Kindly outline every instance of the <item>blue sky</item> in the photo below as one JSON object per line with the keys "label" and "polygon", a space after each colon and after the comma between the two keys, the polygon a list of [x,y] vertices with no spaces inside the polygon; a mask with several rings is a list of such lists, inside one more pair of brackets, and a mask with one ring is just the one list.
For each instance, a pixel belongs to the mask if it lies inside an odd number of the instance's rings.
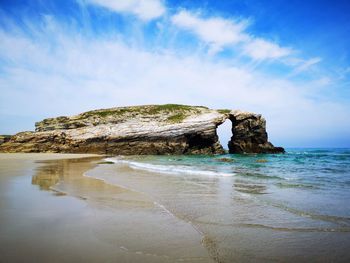
{"label": "blue sky", "polygon": [[[0,0],[0,134],[11,134],[25,130],[33,130],[35,122],[47,117],[76,114],[91,109],[140,104],[173,103],[204,105],[214,108],[229,108],[258,112],[266,117],[270,140],[276,144],[288,147],[350,147],[350,37],[350,1],[293,1],[271,0],[209,1],[186,0],[182,1],[166,0],[34,0],[30,1]],[[227,140],[230,135],[229,126],[222,132],[223,140]]]}

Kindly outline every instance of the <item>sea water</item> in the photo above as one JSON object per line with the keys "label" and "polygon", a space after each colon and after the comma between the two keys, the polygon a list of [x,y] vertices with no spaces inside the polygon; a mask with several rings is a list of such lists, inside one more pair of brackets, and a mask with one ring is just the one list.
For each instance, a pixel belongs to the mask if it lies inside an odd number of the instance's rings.
{"label": "sea water", "polygon": [[115,172],[102,176],[104,180],[147,194],[168,212],[192,225],[205,236],[204,241],[213,255],[217,255],[222,262],[247,261],[303,261],[314,260],[324,262],[350,260],[350,253],[347,248],[350,244],[350,149],[302,149],[287,149],[285,154],[204,155],[158,156],[118,156],[107,159],[115,163]]}
{"label": "sea water", "polygon": [[205,180],[209,177],[230,177],[237,182],[231,186],[233,191],[250,194],[259,199],[274,201],[281,204],[287,204],[291,207],[303,210],[307,213],[315,213],[325,215],[350,218],[350,149],[315,149],[300,148],[296,149],[287,149],[286,154],[271,154],[209,155],[155,156],[122,157],[108,158],[113,162],[126,165],[135,170],[140,170],[167,175]]}

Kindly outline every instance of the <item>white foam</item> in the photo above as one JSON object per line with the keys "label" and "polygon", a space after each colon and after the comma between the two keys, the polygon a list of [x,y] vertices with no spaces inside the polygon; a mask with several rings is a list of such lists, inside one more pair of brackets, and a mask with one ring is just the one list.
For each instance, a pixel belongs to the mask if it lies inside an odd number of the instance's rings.
{"label": "white foam", "polygon": [[129,166],[130,168],[140,170],[159,173],[176,175],[177,174],[182,174],[197,175],[215,177],[219,176],[220,177],[226,177],[235,175],[232,173],[228,173],[213,171],[205,170],[191,169],[190,167],[181,165],[163,165],[147,163],[139,162],[128,160],[117,158],[107,158],[106,161],[115,162],[113,163],[120,164],[124,164]]}

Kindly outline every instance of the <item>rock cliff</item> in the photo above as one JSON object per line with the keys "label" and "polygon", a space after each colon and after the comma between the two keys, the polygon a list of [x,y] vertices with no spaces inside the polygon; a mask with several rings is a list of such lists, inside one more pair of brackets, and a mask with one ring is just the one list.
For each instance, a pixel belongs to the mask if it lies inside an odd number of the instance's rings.
{"label": "rock cliff", "polygon": [[233,122],[232,131],[233,135],[229,143],[229,153],[271,153],[284,152],[283,148],[275,147],[268,142],[264,119],[259,115],[240,111],[220,110],[214,110],[199,106],[192,106],[172,104],[152,105],[114,108],[91,111],[70,117],[49,118],[35,124],[36,132],[22,132],[15,135],[0,145],[0,152],[48,152],[81,153],[118,154],[128,155],[151,154],[220,154],[224,152],[217,135],[216,128],[228,118]]}
{"label": "rock cliff", "polygon": [[228,144],[229,149],[229,153],[280,153],[285,151],[282,147],[274,147],[268,140],[268,136],[266,130],[266,121],[261,115],[247,112],[237,111],[230,111],[229,118],[232,123],[232,135],[231,139]]}

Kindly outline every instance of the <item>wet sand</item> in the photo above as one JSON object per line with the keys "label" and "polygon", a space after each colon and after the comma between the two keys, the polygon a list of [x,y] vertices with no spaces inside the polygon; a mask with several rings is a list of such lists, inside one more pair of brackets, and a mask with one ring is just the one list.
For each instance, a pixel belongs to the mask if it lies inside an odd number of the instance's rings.
{"label": "wet sand", "polygon": [[[345,217],[322,216],[316,213],[309,212],[288,206],[270,199],[269,191],[264,184],[234,176],[201,176],[197,174],[156,172],[151,170],[142,169],[124,162],[118,162],[112,165],[99,166],[87,172],[86,176],[102,179],[111,184],[125,187],[145,194],[162,205],[177,218],[189,223],[203,235],[203,244],[213,259],[218,262],[350,262],[350,230],[349,219]],[[293,200],[298,195],[289,195]]]}
{"label": "wet sand", "polygon": [[266,190],[262,185],[253,185],[247,181],[233,177],[202,177],[187,175],[174,175],[151,172],[134,169],[125,164],[98,164],[105,157],[90,155],[32,154],[0,154],[0,262],[350,262],[350,230],[347,219],[318,217],[285,207],[280,207],[266,199],[257,199],[253,196],[260,193],[263,197]]}
{"label": "wet sand", "polygon": [[[95,167],[102,157],[94,156],[50,154],[0,154],[0,262],[182,262],[214,262],[203,243],[203,235],[191,224],[181,219],[176,217],[146,194],[129,189],[106,183],[102,180],[83,175]],[[104,165],[100,164],[101,170],[103,174]]]}

